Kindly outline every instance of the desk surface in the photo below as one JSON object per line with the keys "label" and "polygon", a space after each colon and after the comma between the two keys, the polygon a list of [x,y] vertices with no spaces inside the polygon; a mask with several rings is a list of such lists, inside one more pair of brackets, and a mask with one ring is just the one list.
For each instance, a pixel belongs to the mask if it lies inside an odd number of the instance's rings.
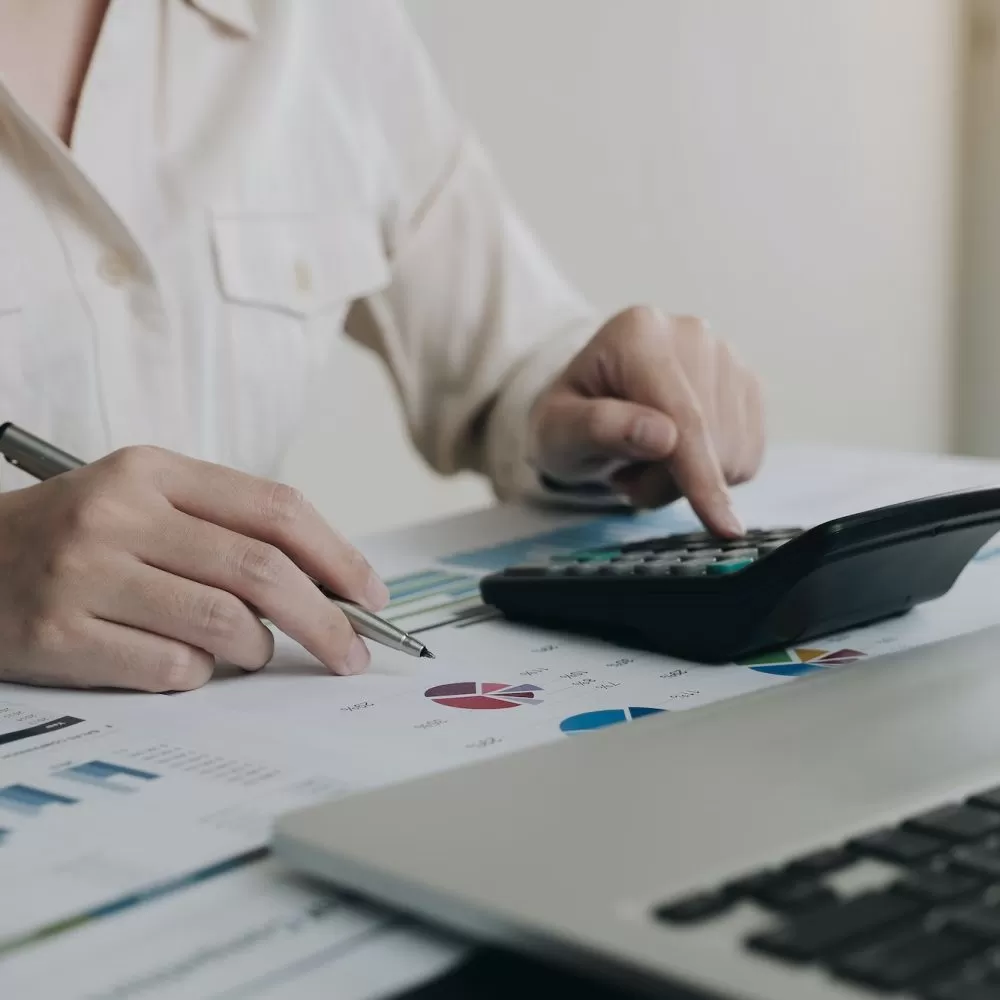
{"label": "desk surface", "polygon": [[[609,1000],[612,994],[518,960],[477,952],[454,972],[413,993],[414,986],[463,958],[461,948],[337,900],[315,886],[298,882],[260,856],[273,815],[324,797],[533,743],[561,738],[560,719],[596,706],[601,683],[617,695],[629,690],[626,672],[664,666],[607,664],[608,655],[568,642],[565,651],[512,628],[488,623],[465,629],[442,623],[430,644],[446,655],[429,665],[377,650],[369,676],[331,679],[303,650],[281,643],[271,668],[251,677],[223,669],[205,690],[177,697],[49,691],[0,684],[0,877],[6,905],[0,909],[0,995],[141,996],[146,1000],[193,996],[259,997],[263,1000],[364,1000],[393,993],[419,1000],[508,997],[531,983],[552,983],[543,993]],[[808,523],[905,498],[1000,481],[1000,464],[834,449],[775,449],[759,481],[739,491],[738,506],[748,523]],[[544,545],[574,543],[581,517],[499,509],[370,539],[363,545],[380,571],[403,578],[397,600],[460,624],[478,571],[541,542],[510,540],[545,531]],[[873,654],[998,621],[999,545],[982,558],[960,588],[901,630],[859,636]],[[508,713],[457,712],[438,705],[428,691],[440,681],[525,683],[528,671],[544,690],[544,704]],[[574,685],[570,667],[552,668],[526,656],[560,659],[594,675],[588,687]],[[668,530],[691,516],[683,503],[662,516]],[[477,643],[501,647],[503,671]],[[747,690],[761,680],[747,669]]]}

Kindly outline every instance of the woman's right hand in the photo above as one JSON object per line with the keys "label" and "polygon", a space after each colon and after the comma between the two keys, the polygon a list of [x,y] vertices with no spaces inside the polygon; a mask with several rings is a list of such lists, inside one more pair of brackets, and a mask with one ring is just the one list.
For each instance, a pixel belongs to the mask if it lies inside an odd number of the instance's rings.
{"label": "woman's right hand", "polygon": [[363,672],[370,653],[337,606],[325,598],[313,581],[376,612],[388,602],[388,590],[359,552],[325,523],[316,510],[293,488],[151,447],[131,447],[32,487],[0,495],[0,680],[67,687],[113,687],[158,692],[195,689],[210,679],[216,659],[253,671],[266,665],[273,654],[273,638],[261,616],[301,644],[336,674]]}

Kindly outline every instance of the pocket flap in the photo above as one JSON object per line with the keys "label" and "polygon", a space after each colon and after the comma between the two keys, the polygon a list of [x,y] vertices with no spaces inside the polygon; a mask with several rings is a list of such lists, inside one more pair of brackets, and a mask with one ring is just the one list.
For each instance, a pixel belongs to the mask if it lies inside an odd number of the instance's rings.
{"label": "pocket flap", "polygon": [[387,285],[390,271],[373,219],[324,212],[306,215],[240,214],[217,214],[212,217],[212,233],[218,277],[224,295],[231,301],[270,308],[300,316],[308,316],[359,298]]}

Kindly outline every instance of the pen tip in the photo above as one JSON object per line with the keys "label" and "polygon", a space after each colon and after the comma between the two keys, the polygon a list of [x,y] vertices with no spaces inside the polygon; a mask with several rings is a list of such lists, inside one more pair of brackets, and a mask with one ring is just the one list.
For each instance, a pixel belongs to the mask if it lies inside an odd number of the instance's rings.
{"label": "pen tip", "polygon": [[420,654],[420,657],[425,658],[429,658],[434,659],[435,657],[433,653],[428,649],[424,647]]}

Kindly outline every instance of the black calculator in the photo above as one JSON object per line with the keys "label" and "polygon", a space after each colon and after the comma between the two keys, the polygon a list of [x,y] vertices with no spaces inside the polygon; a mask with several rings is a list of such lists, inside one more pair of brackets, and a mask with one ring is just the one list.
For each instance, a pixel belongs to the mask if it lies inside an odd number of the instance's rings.
{"label": "black calculator", "polygon": [[703,532],[675,534],[553,557],[545,562],[512,566],[481,580],[482,598],[512,620],[583,633],[703,663],[725,663],[901,614],[948,591],[969,561],[1000,528],[1000,488],[986,488],[929,497],[855,514],[803,530],[792,527],[754,529],[737,541],[722,540]]}

